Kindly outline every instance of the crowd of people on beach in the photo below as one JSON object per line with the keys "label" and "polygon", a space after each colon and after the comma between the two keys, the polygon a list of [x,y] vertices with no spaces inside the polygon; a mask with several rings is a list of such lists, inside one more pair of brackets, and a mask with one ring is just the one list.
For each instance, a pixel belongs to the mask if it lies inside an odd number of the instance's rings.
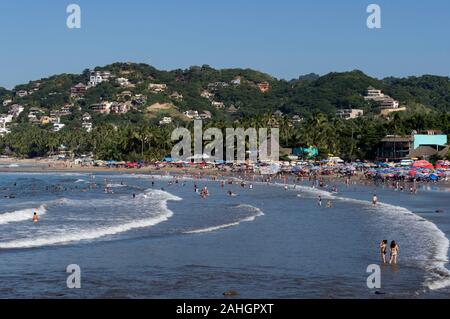
{"label": "crowd of people on beach", "polygon": [[[194,181],[193,184],[194,192],[198,194],[201,199],[205,200],[212,195],[206,185],[200,187],[199,185],[203,180],[207,180],[217,182],[224,191],[224,195],[232,197],[239,196],[235,188],[234,190],[228,187],[233,185],[250,190],[253,190],[255,183],[277,184],[284,185],[284,190],[296,189],[301,183],[308,184],[313,188],[330,192],[332,194],[338,194],[338,189],[337,184],[340,183],[349,187],[353,185],[356,187],[359,184],[367,186],[380,186],[375,180],[360,178],[353,175],[324,176],[313,173],[306,176],[301,174],[297,175],[282,173],[271,175],[267,175],[253,174],[249,172],[243,172],[239,175],[221,174],[206,174],[202,172],[196,172],[195,174],[187,173],[174,175],[172,180],[167,181],[167,187],[180,184],[184,187],[187,184],[185,178],[190,178]],[[89,183],[85,186],[76,186],[70,187],[57,184],[55,185],[45,186],[46,191],[56,193],[70,191],[76,191],[87,192],[95,190],[101,187],[95,181],[95,175],[91,174]],[[391,255],[389,260],[386,259],[388,247],[387,240],[383,240],[380,246],[382,261],[384,263],[397,264],[397,258],[399,250],[398,244],[393,240],[390,246]],[[413,195],[418,193],[417,183],[411,183],[404,181],[397,180],[392,182],[386,181],[382,186],[391,188],[396,191],[403,192],[409,188],[409,193]],[[332,198],[325,198],[325,200],[322,195],[318,195],[318,207],[324,206],[328,209],[333,209],[333,203]],[[111,182],[105,177],[104,182],[103,190],[104,194],[115,195]],[[33,223],[38,224],[41,218],[36,210],[32,217]],[[374,207],[380,203],[377,194],[373,194],[371,202]],[[155,176],[149,175],[152,189],[156,187]],[[16,196],[12,194],[4,197],[12,200]],[[138,196],[134,192],[131,197],[134,199]],[[125,182],[121,181],[120,186],[126,186]],[[163,192],[166,187],[159,187]],[[171,176],[169,172],[165,174]],[[18,186],[15,182],[14,186]]]}

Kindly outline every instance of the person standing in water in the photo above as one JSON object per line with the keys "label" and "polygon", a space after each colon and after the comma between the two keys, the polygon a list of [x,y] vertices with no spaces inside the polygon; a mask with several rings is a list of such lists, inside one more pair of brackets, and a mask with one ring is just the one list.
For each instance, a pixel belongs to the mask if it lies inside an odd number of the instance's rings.
{"label": "person standing in water", "polygon": [[399,249],[399,247],[396,241],[392,241],[390,246],[391,254],[390,262],[388,263],[396,265],[397,264],[397,260]]}
{"label": "person standing in water", "polygon": [[32,219],[34,223],[38,223],[39,221],[39,217],[37,213],[38,212],[34,212],[33,219]]}
{"label": "person standing in water", "polygon": [[318,206],[321,207],[322,205],[322,198],[320,195],[318,198]]}
{"label": "person standing in water", "polygon": [[372,205],[375,206],[377,205],[378,201],[377,195],[375,194],[374,193],[372,200]]}
{"label": "person standing in water", "polygon": [[381,257],[383,264],[385,264],[387,263],[386,259],[387,249],[388,242],[387,240],[383,240],[380,244],[380,249]]}

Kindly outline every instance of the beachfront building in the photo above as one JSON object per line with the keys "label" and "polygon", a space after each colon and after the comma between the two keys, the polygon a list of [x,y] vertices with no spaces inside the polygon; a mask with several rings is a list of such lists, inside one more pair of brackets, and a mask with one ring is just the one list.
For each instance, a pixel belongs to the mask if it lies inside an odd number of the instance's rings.
{"label": "beachfront building", "polygon": [[297,147],[299,148],[294,148],[292,153],[293,155],[298,157],[299,158],[308,158],[308,159],[317,157],[319,154],[319,152],[317,148],[315,147],[308,147],[310,148],[302,147]]}
{"label": "beachfront building", "polygon": [[443,132],[432,130],[428,130],[430,131],[426,131],[421,134],[414,134],[414,149],[416,149],[421,146],[430,146],[438,148],[440,147],[444,147],[448,144],[448,139],[447,135],[443,134],[441,133]]}
{"label": "beachfront building", "polygon": [[387,161],[387,162],[392,161],[399,161],[403,159],[407,158],[412,148],[413,142],[414,141],[412,136],[402,136],[390,135],[382,139],[381,144],[377,151],[377,156],[378,160]]}
{"label": "beachfront building", "polygon": [[403,159],[420,158],[427,159],[431,156],[436,155],[446,155],[449,150],[447,135],[437,131],[427,131],[420,134],[415,132],[410,136],[387,136],[383,139],[377,152],[377,156],[379,160],[399,161]]}
{"label": "beachfront building", "polygon": [[439,131],[429,130],[431,131],[426,131],[421,134],[414,134],[413,151],[412,149],[408,157],[413,158],[418,158],[427,159],[432,156],[438,154],[436,155],[445,156],[449,152],[448,139],[447,135],[443,134]]}

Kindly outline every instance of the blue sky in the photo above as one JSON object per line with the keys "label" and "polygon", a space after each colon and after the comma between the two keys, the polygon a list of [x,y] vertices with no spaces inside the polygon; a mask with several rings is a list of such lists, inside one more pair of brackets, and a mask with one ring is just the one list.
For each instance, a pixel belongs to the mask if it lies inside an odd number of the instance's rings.
{"label": "blue sky", "polygon": [[[83,69],[119,61],[128,61],[149,63],[160,69],[186,68],[192,65],[208,64],[217,68],[233,67],[254,68],[281,78],[290,79],[309,72],[323,73],[360,69],[374,77],[419,75],[423,74],[450,75],[450,0],[411,1],[393,0],[228,0],[129,0],[125,1],[89,0],[0,0],[0,86],[9,87],[56,73],[80,73]],[[82,11],[82,29],[72,31],[66,27],[66,7],[71,3],[80,4]],[[369,30],[366,25],[366,8],[373,2],[382,7],[382,30]]]}

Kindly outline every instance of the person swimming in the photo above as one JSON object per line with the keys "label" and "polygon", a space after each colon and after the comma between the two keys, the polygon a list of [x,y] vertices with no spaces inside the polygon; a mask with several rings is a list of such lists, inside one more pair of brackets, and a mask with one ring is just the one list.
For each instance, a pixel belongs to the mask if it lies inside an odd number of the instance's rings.
{"label": "person swimming", "polygon": [[375,194],[374,193],[372,200],[372,205],[375,206],[377,205],[378,201],[377,195]]}
{"label": "person swimming", "polygon": [[39,217],[37,213],[38,212],[34,212],[33,218],[32,219],[34,223],[38,223],[39,221]]}
{"label": "person swimming", "polygon": [[227,191],[229,192],[227,192],[230,197],[234,197],[238,195],[234,193],[230,190]]}
{"label": "person swimming", "polygon": [[387,240],[383,240],[380,244],[380,250],[382,262],[385,264],[387,263],[386,259],[387,249],[388,242]]}

